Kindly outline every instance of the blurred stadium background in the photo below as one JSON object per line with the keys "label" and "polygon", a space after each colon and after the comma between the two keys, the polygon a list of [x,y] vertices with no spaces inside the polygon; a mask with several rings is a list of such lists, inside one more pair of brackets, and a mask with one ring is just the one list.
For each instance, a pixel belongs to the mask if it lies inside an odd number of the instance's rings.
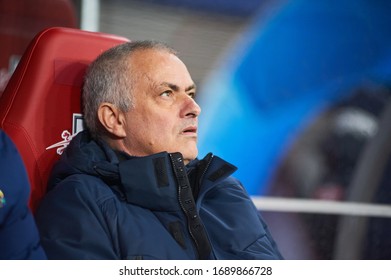
{"label": "blurred stadium background", "polygon": [[203,109],[200,121],[200,156],[211,151],[238,166],[237,176],[243,183],[267,221],[286,259],[391,259],[391,210],[390,206],[391,196],[389,155],[391,151],[389,105],[391,74],[391,2],[384,0],[318,0],[247,0],[243,1],[227,0],[143,0],[0,0],[0,91],[5,85],[25,47],[37,32],[48,26],[65,26],[120,35],[132,40],[149,39],[165,41],[178,50],[199,88],[198,101]]}

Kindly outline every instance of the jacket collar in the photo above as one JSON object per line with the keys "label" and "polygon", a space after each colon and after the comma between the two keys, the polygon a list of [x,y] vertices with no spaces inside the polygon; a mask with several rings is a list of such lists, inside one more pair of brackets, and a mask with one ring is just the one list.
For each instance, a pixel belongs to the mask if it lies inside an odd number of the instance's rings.
{"label": "jacket collar", "polygon": [[[83,131],[74,138],[61,159],[54,173],[53,184],[74,173],[87,174],[99,177],[107,184],[122,195],[123,198],[130,203],[153,210],[176,211],[180,209],[178,202],[178,191],[177,182],[171,160],[169,153],[163,152],[143,157],[136,157],[120,152],[116,152],[109,147],[105,142],[92,140],[87,132]],[[197,185],[200,191],[204,193],[216,183],[225,178],[235,171],[236,167],[230,164],[218,157],[209,154],[202,160],[196,159],[189,163],[186,167],[188,174],[198,174],[193,178],[189,178],[192,186]]]}
{"label": "jacket collar", "polygon": [[123,188],[124,194],[128,202],[134,204],[154,210],[174,211],[178,211],[180,208],[177,197],[177,186],[170,160],[169,154],[166,152],[159,153],[144,157],[129,157],[127,159],[120,162],[118,168],[121,184]]}

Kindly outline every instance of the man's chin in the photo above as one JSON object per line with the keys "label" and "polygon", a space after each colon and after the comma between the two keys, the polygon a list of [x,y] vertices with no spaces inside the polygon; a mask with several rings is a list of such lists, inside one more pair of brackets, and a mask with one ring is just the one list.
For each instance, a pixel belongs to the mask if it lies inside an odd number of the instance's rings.
{"label": "man's chin", "polygon": [[193,160],[197,157],[198,153],[198,150],[194,151],[196,152],[189,153],[189,152],[182,153],[184,159],[184,163],[187,164],[192,160]]}

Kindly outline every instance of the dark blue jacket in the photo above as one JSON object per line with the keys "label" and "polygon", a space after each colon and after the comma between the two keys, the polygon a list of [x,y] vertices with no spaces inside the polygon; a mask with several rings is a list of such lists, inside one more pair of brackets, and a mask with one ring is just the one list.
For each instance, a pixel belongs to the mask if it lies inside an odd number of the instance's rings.
{"label": "dark blue jacket", "polygon": [[21,158],[15,146],[8,136],[0,129],[0,259],[45,259],[46,257],[39,242],[39,237],[35,222],[28,206],[30,187],[26,171]]}
{"label": "dark blue jacket", "polygon": [[59,161],[54,168],[48,192],[38,210],[37,221],[40,231],[43,245],[49,258],[56,259],[281,259],[282,257],[266,226],[249,197],[238,181],[229,176],[237,168],[215,156],[209,155],[203,160],[195,160],[185,167],[180,153],[160,153],[145,157],[132,157],[122,153],[115,152],[104,143],[91,140],[87,132],[81,132],[72,141]]}

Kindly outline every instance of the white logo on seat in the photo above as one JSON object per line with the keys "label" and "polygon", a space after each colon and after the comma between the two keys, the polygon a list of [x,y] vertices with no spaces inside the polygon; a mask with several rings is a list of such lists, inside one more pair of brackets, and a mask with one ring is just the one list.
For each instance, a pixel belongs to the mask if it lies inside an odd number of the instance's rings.
{"label": "white logo on seat", "polygon": [[56,143],[46,148],[46,150],[57,148],[57,151],[56,149],[58,155],[61,155],[65,149],[69,144],[73,137],[77,135],[78,133],[84,129],[82,115],[80,114],[73,114],[72,134],[68,130],[64,130],[61,135],[61,137],[63,140]]}

